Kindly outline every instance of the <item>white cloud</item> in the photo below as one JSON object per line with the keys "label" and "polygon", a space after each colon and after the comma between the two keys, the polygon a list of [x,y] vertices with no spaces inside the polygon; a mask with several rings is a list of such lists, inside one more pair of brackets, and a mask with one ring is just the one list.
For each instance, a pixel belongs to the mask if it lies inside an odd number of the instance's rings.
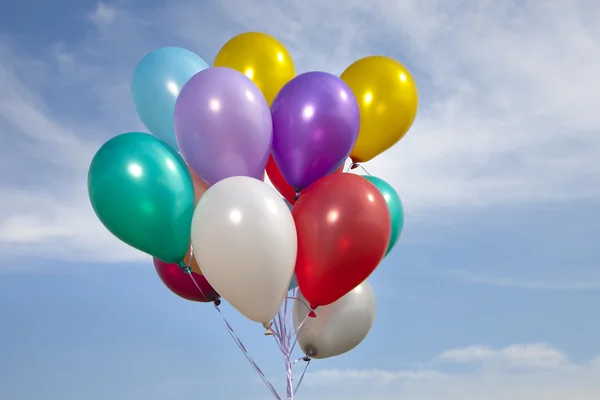
{"label": "white cloud", "polygon": [[[414,400],[478,400],[482,398],[492,400],[529,400],[533,399],[556,400],[590,400],[600,398],[600,364],[597,359],[578,363],[570,361],[567,356],[557,349],[546,344],[531,344],[527,345],[514,345],[497,350],[487,346],[476,346],[446,351],[430,363],[438,369],[403,370],[395,371],[369,370],[359,371],[338,370],[334,371],[328,370],[320,371],[307,375],[302,391],[303,398],[324,399],[351,399],[389,400],[403,398]],[[475,363],[469,368],[456,368],[455,363],[461,365]],[[332,393],[328,387],[340,388],[338,393]]]}
{"label": "white cloud", "polygon": [[[104,259],[111,260],[148,259],[140,253],[120,244],[117,239],[112,237],[95,217],[87,198],[87,166],[100,143],[80,135],[87,130],[85,123],[63,121],[55,116],[48,100],[19,79],[15,69],[0,64],[0,86],[3,90],[0,96],[0,129],[5,146],[3,146],[0,206],[0,251],[4,254],[20,254],[76,260]],[[4,60],[15,60],[15,56],[9,49],[0,47],[0,57]]]}
{"label": "white cloud", "polygon": [[514,288],[521,289],[548,290],[570,291],[575,290],[596,290],[600,289],[600,280],[597,273],[586,274],[578,273],[579,276],[572,276],[573,274],[566,278],[550,280],[548,279],[542,280],[538,280],[522,277],[505,277],[479,273],[478,271],[462,270],[447,270],[444,274],[472,284]]}
{"label": "white cloud", "polygon": [[89,19],[97,25],[102,26],[107,26],[112,24],[115,20],[118,12],[116,8],[113,6],[101,2],[97,4],[97,5],[94,11],[89,14]]}
{"label": "white cloud", "polygon": [[[387,53],[409,64],[419,79],[422,103],[414,128],[398,146],[365,166],[372,172],[389,180],[398,188],[410,218],[448,207],[565,200],[599,196],[600,114],[595,110],[600,90],[600,81],[595,78],[600,67],[600,5],[592,1],[464,1],[459,5],[439,0],[409,1],[312,1],[297,2],[266,0],[248,3],[226,0],[212,5],[191,1],[171,1],[164,9],[148,5],[136,11],[101,2],[88,16],[97,29],[96,34],[85,35],[77,45],[54,44],[51,59],[33,59],[19,43],[0,43],[2,63],[0,67],[0,129],[2,144],[2,209],[0,213],[0,251],[5,254],[27,254],[72,259],[75,254],[90,260],[148,259],[116,241],[96,221],[87,200],[85,180],[89,161],[102,140],[121,132],[141,127],[129,98],[129,78],[137,60],[151,48],[173,43],[192,48],[210,61],[221,44],[234,34],[246,30],[265,30],[286,42],[300,70],[323,69],[339,74],[351,61],[370,53]],[[71,99],[70,105],[86,104],[86,110],[68,113],[60,107],[65,93],[77,93],[77,102]],[[82,132],[92,132],[94,140]]]}
{"label": "white cloud", "polygon": [[449,350],[442,353],[439,357],[440,360],[461,363],[483,362],[488,363],[493,362],[500,363],[507,366],[549,368],[555,368],[565,364],[568,360],[564,354],[547,344],[528,344],[526,345],[513,345],[499,350],[495,350],[488,346],[473,346],[465,348]]}

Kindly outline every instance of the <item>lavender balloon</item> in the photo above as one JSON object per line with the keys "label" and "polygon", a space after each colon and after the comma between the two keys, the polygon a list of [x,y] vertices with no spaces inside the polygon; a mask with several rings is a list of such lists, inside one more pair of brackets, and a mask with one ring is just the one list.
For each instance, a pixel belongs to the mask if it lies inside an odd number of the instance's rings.
{"label": "lavender balloon", "polygon": [[248,176],[261,179],[270,153],[272,138],[272,122],[269,107],[261,92],[253,82],[244,75],[232,69],[220,67],[204,69],[192,77],[181,90],[175,106],[174,117],[174,129],[179,148],[184,159],[193,170],[210,185],[231,176]]}
{"label": "lavender balloon", "polygon": [[282,88],[272,104],[271,109],[273,121],[273,156],[281,172],[288,183],[298,191],[306,188],[315,181],[335,171],[348,157],[358,137],[360,118],[358,104],[350,88],[339,77],[323,72],[308,72],[295,77]]}

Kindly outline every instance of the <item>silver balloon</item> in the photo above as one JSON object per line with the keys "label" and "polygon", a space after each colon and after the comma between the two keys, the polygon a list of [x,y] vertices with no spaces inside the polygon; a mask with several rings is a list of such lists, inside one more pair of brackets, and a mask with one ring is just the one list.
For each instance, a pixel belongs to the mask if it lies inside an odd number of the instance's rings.
{"label": "silver balloon", "polygon": [[304,353],[315,359],[322,359],[336,356],[350,351],[363,341],[372,327],[376,314],[376,301],[374,292],[369,282],[365,281],[356,288],[332,304],[318,307],[315,311],[317,318],[306,318],[308,311],[307,302],[299,290],[298,298],[303,301],[295,300],[294,305],[294,325],[297,332],[300,324],[304,321],[298,336],[298,342]]}

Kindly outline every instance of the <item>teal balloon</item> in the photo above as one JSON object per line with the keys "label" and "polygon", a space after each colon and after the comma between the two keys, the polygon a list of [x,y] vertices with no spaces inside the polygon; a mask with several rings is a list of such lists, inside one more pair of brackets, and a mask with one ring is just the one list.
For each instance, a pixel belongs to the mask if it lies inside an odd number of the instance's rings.
{"label": "teal balloon", "polygon": [[387,255],[396,244],[401,234],[404,224],[404,214],[402,202],[396,190],[388,183],[382,179],[374,176],[363,176],[368,180],[377,188],[384,197],[388,206],[390,213],[392,225],[392,229],[390,241],[385,255]]}
{"label": "teal balloon", "polygon": [[290,291],[298,287],[298,283],[295,274],[292,277],[288,290],[289,291]]}
{"label": "teal balloon", "polygon": [[[295,273],[292,277],[288,290],[289,291],[290,291],[298,287],[298,284]],[[290,211],[292,211],[294,206],[287,200],[285,199],[283,199],[288,207]]]}
{"label": "teal balloon", "polygon": [[194,209],[194,191],[192,179],[185,163],[176,151],[165,143],[149,134],[133,132],[119,135],[109,140],[97,151],[90,165],[88,177],[88,192],[93,209],[100,220],[111,233],[124,242],[165,262],[176,263],[182,260],[187,254],[190,242],[191,225]]}
{"label": "teal balloon", "polygon": [[182,88],[193,75],[209,67],[205,61],[193,52],[179,47],[165,47],[152,51],[144,56],[135,69],[131,88],[134,105],[140,118],[149,131],[160,139],[166,142],[175,149],[178,148],[174,132],[174,109],[177,98]]}

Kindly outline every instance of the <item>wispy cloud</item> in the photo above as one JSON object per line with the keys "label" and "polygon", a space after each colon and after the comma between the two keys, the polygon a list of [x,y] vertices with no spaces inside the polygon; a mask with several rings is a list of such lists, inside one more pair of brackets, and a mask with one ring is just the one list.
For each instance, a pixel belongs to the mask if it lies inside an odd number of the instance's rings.
{"label": "wispy cloud", "polygon": [[446,270],[445,274],[471,284],[484,285],[521,289],[542,290],[576,291],[579,290],[600,290],[600,278],[595,273],[588,276],[573,277],[571,274],[562,278],[552,279],[538,279],[495,276],[468,270],[459,270]]}
{"label": "wispy cloud", "polygon": [[442,361],[448,361],[458,363],[468,363],[479,362],[483,364],[488,364],[492,363],[506,367],[552,368],[556,368],[567,364],[569,360],[566,355],[557,349],[545,343],[539,343],[535,344],[525,344],[513,345],[500,349],[494,349],[488,346],[473,346],[465,348],[454,349],[446,351],[439,355],[438,359]]}
{"label": "wispy cloud", "polygon": [[[520,344],[498,349],[487,346],[475,346],[445,351],[431,362],[432,367],[426,369],[393,371],[377,370],[358,371],[354,370],[326,370],[315,372],[307,376],[306,392],[316,399],[327,398],[324,393],[319,396],[328,387],[342,388],[343,393],[332,394],[327,391],[329,398],[390,400],[400,398],[406,398],[414,400],[431,400],[435,399],[454,400],[488,399],[495,400],[513,399],[518,400],[532,399],[565,400],[569,399],[586,400],[596,399],[600,394],[600,363],[595,359],[579,363],[571,362],[563,352],[547,344]],[[473,364],[468,370],[452,368],[456,365]]]}
{"label": "wispy cloud", "polygon": [[280,38],[290,49],[301,71],[318,68],[337,73],[354,60],[367,54],[388,54],[405,62],[415,71],[421,90],[421,109],[413,129],[397,147],[366,166],[370,172],[388,179],[399,189],[410,217],[419,218],[420,212],[459,207],[487,207],[501,203],[556,201],[600,197],[600,168],[598,164],[600,116],[596,111],[600,82],[595,78],[600,67],[600,47],[597,21],[600,16],[600,5],[590,0],[542,3],[532,0],[515,2],[465,1],[460,6],[439,0],[394,2],[384,0],[368,3],[359,0],[298,2],[265,0],[248,3],[175,0],[138,8],[136,2],[102,3],[88,12],[89,31],[77,41],[54,43],[44,56],[28,52],[27,44],[1,39],[0,44],[0,133],[2,138],[0,234],[0,251],[4,254],[25,254],[56,258],[78,258],[110,261],[148,259],[112,238],[96,220],[88,203],[85,183],[88,163],[101,142],[123,131],[142,129],[129,98],[129,80],[135,64],[147,50],[164,45],[180,45],[198,52],[210,62],[221,45],[234,34],[247,30],[264,30]]}

